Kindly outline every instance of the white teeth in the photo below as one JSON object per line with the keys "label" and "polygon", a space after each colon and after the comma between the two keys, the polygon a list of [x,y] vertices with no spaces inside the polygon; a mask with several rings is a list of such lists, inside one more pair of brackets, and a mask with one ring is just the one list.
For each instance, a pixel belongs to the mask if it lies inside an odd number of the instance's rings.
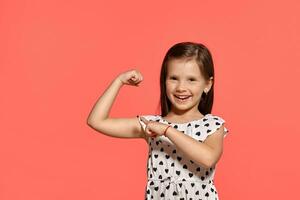
{"label": "white teeth", "polygon": [[177,99],[181,102],[184,102],[188,100],[188,98],[189,100],[191,96],[185,96],[185,98],[173,95],[177,98],[175,99]]}
{"label": "white teeth", "polygon": [[175,94],[175,97],[182,99],[184,99],[189,97],[191,96],[176,96]]}

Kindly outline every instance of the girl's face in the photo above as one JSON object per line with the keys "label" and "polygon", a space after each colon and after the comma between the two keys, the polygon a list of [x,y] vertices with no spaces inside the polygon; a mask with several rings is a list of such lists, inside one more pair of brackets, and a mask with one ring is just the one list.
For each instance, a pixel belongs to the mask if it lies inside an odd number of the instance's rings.
{"label": "girl's face", "polygon": [[166,93],[168,98],[172,104],[172,110],[180,113],[184,113],[187,111],[192,114],[199,113],[198,109],[198,105],[200,101],[203,92],[206,87],[207,92],[209,91],[212,84],[212,79],[207,83],[202,75],[198,65],[195,60],[186,61],[185,59],[171,59],[168,63],[168,72],[166,78]]}

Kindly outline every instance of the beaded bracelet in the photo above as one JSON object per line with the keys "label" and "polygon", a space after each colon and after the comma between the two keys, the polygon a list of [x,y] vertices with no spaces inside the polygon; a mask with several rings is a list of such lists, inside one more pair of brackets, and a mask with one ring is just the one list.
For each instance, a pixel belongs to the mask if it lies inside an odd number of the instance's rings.
{"label": "beaded bracelet", "polygon": [[166,132],[169,127],[171,127],[169,124],[168,126],[165,130],[163,134],[166,138]]}

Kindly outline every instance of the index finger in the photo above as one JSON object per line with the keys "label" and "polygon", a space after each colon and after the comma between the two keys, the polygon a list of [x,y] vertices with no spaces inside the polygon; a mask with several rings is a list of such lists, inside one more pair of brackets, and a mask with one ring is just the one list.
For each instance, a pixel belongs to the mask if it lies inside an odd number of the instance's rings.
{"label": "index finger", "polygon": [[148,122],[148,120],[143,117],[140,117],[140,118],[143,122],[147,124]]}

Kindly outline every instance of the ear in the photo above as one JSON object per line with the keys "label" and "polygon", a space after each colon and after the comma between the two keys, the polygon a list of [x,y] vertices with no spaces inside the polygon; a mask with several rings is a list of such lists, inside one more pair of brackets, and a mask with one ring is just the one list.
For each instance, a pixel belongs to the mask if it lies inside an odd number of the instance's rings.
{"label": "ear", "polygon": [[213,77],[209,77],[211,78],[206,82],[206,87],[205,87],[209,92],[213,84],[214,79],[213,81]]}

